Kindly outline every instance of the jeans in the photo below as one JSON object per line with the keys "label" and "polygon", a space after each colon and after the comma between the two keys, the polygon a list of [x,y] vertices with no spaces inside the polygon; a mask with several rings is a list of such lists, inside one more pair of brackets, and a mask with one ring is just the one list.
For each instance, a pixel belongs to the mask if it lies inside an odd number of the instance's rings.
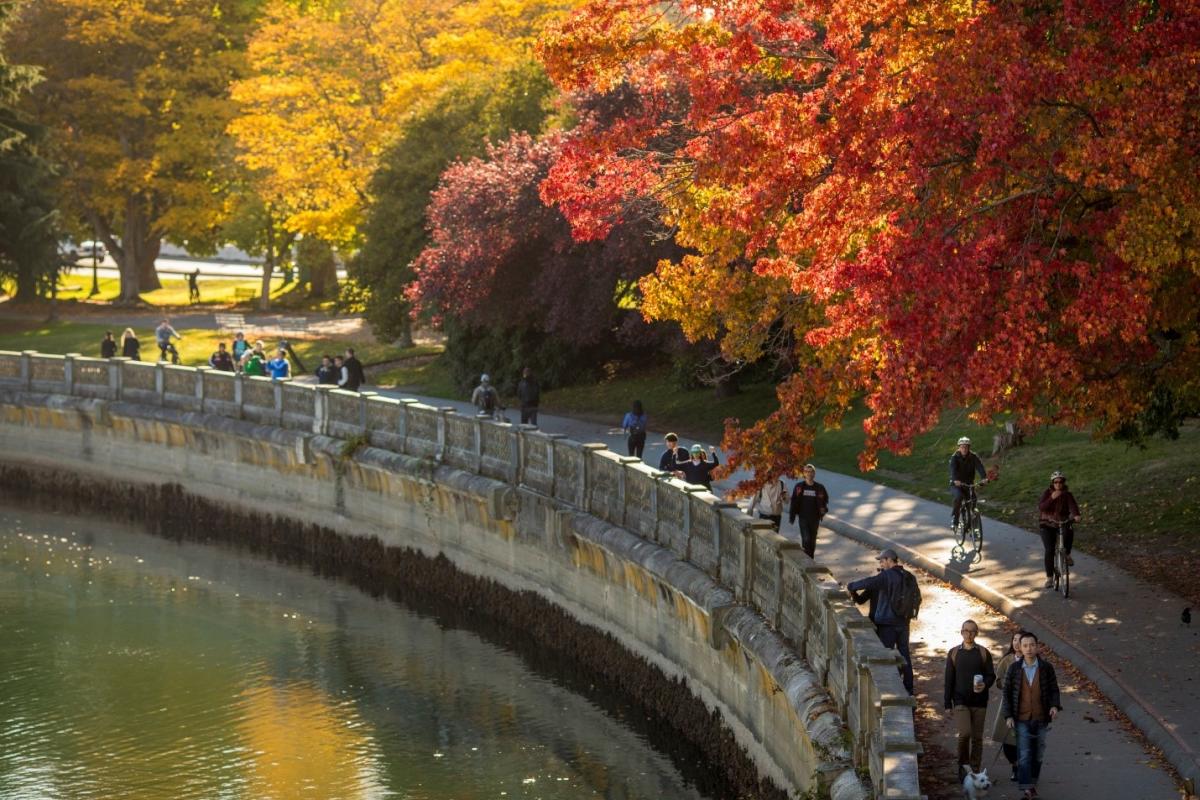
{"label": "jeans", "polygon": [[803,516],[799,516],[797,522],[803,551],[811,558],[814,558],[815,546],[819,524],[818,518],[807,519]]}
{"label": "jeans", "polygon": [[890,649],[894,647],[902,658],[903,663],[900,669],[904,686],[910,695],[913,694],[914,679],[909,648],[909,629],[907,625],[901,626],[886,624],[876,626],[877,636],[883,646]]}
{"label": "jeans", "polygon": [[[1054,574],[1054,563],[1058,529],[1057,526],[1051,527],[1042,524],[1039,529],[1044,549],[1044,563],[1045,573],[1048,578],[1052,578]],[[1064,548],[1067,554],[1071,554],[1074,534],[1073,525],[1067,524],[1064,529],[1063,536]]]}
{"label": "jeans", "polygon": [[536,406],[523,406],[521,409],[521,424],[537,425],[538,407]]}
{"label": "jeans", "polygon": [[952,523],[957,523],[960,515],[960,511],[964,500],[967,496],[968,488],[951,485],[951,494],[953,499],[952,508]]}
{"label": "jeans", "polygon": [[627,442],[628,454],[642,459],[646,439],[646,435],[644,431],[639,433],[630,433]]}
{"label": "jeans", "polygon": [[776,532],[778,532],[780,528],[782,517],[782,515],[773,515],[759,512],[758,517],[761,519],[766,520],[771,522]]}
{"label": "jeans", "polygon": [[1019,788],[1024,789],[1035,788],[1039,778],[1043,760],[1047,733],[1049,729],[1049,722],[1038,720],[1018,721],[1015,724],[1017,739],[1018,759],[1017,770]]}

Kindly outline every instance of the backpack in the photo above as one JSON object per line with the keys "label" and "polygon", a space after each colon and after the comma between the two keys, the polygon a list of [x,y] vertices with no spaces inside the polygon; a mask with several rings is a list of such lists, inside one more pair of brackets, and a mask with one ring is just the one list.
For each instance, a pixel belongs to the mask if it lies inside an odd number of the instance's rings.
{"label": "backpack", "polygon": [[494,412],[496,407],[496,393],[494,389],[488,386],[483,393],[482,402],[482,410],[490,414]]}
{"label": "backpack", "polygon": [[632,436],[644,436],[646,433],[646,415],[634,415],[629,429]]}
{"label": "backpack", "polygon": [[921,592],[915,575],[900,567],[900,582],[892,586],[891,592],[888,601],[893,611],[900,620],[907,621],[917,618],[922,601]]}

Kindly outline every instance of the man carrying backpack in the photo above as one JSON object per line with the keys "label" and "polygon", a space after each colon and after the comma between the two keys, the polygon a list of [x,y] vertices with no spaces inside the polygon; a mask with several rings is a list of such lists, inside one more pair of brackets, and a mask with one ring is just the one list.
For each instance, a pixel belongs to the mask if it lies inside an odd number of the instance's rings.
{"label": "man carrying backpack", "polygon": [[476,407],[479,413],[491,419],[495,416],[498,406],[498,395],[495,389],[490,383],[490,378],[488,374],[482,374],[480,384],[473,390],[471,401]]}
{"label": "man carrying backpack", "polygon": [[914,575],[900,566],[898,556],[892,548],[882,550],[877,559],[880,565],[876,575],[850,583],[847,587],[856,603],[870,602],[869,617],[876,627],[876,632],[882,644],[889,649],[896,648],[904,663],[900,669],[904,685],[909,694],[913,694],[913,673],[909,645],[909,628],[911,620],[918,615],[921,600],[920,591]]}

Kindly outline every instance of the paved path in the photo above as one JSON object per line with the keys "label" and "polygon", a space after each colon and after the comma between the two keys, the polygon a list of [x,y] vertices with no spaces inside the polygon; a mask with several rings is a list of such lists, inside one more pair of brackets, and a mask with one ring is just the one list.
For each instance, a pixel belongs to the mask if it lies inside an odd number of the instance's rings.
{"label": "paved path", "polygon": [[[922,673],[916,689],[925,715],[941,714],[941,672],[946,650],[959,641],[960,622],[970,616],[980,620],[983,642],[999,656],[1008,640],[1004,616],[1031,629],[1086,676],[1157,745],[1185,776],[1200,775],[1195,749],[1200,743],[1200,621],[1189,629],[1179,620],[1184,601],[1085,554],[1077,553],[1071,600],[1042,589],[1041,540],[1028,531],[986,519],[983,561],[969,566],[952,560],[948,507],[856,478],[822,471],[818,476],[831,492],[831,509],[818,541],[817,558],[843,583],[873,572],[878,548],[895,546],[904,560],[969,593],[956,592],[938,581],[924,578],[927,601],[912,636],[916,664]],[[1061,679],[1066,712],[1052,731],[1041,789],[1044,796],[1066,800],[1176,799],[1179,793],[1169,776],[1150,759],[1141,743],[1105,714],[1104,703],[1064,669]],[[589,422],[541,414],[541,428],[585,442],[601,442],[616,450],[624,450],[624,438],[618,430]],[[1002,760],[991,771],[1001,798],[1016,797]],[[661,433],[649,435],[645,459],[656,466],[663,447]],[[932,745],[953,752],[952,724],[947,721]],[[419,396],[423,402],[474,412],[469,403]],[[717,484],[717,490],[732,488],[739,475]],[[384,390],[385,395],[412,397],[410,392]],[[989,743],[985,749],[989,764],[997,747]],[[796,538],[797,532],[785,524],[783,534]],[[983,599],[1003,618],[969,595]]]}

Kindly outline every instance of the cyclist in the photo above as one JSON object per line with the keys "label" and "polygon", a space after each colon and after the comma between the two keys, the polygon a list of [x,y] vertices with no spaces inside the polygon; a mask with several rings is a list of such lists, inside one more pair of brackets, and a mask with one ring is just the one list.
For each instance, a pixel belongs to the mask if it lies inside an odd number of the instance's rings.
{"label": "cyclist", "polygon": [[1074,532],[1072,523],[1081,519],[1079,508],[1075,498],[1068,488],[1065,475],[1060,471],[1054,471],[1050,479],[1050,487],[1044,491],[1039,502],[1039,529],[1044,548],[1044,562],[1046,577],[1045,588],[1052,588],[1054,584],[1054,559],[1059,523],[1063,521],[1067,523],[1063,529],[1063,544],[1068,566],[1074,566],[1074,561],[1070,554],[1072,549]]}
{"label": "cyclist", "polygon": [[982,460],[972,451],[970,438],[963,436],[957,441],[957,449],[949,461],[949,473],[950,485],[953,498],[951,529],[956,529],[962,504],[967,495],[968,490],[978,476],[980,485],[987,482],[987,474]]}
{"label": "cyclist", "polygon": [[155,330],[155,335],[157,344],[160,350],[160,361],[166,361],[168,351],[171,355],[172,364],[180,364],[180,359],[178,351],[171,341],[172,337],[182,340],[182,338],[170,324],[167,319],[163,319],[160,324]]}

